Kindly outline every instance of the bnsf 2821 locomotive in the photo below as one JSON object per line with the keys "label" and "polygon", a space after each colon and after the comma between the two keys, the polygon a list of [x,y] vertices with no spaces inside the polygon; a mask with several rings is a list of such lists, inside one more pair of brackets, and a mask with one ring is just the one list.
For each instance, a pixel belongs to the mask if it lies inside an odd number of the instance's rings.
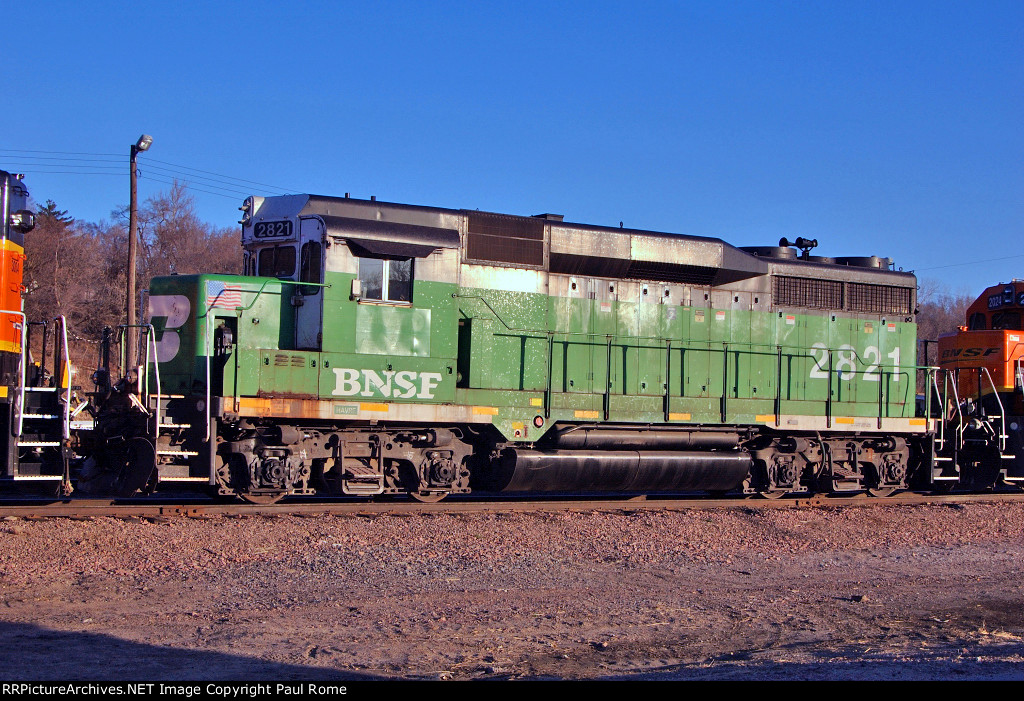
{"label": "bnsf 2821 locomotive", "polygon": [[882,495],[950,470],[936,461],[935,420],[915,415],[915,278],[877,257],[828,258],[810,255],[811,240],[742,250],[717,239],[575,224],[551,214],[528,217],[330,197],[297,195],[248,199],[243,208],[244,275],[177,275],[152,280],[148,305],[152,328],[143,340],[147,361],[134,398],[101,410],[98,452],[82,483],[123,492],[175,482],[197,482],[255,502],[308,494],[370,495],[407,494],[426,501],[478,489],[492,491],[740,491],[771,496],[810,491],[869,491]]}

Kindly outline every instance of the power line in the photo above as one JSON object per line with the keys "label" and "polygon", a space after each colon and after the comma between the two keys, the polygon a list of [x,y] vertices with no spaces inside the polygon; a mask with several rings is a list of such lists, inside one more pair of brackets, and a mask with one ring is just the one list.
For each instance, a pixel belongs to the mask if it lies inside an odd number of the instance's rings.
{"label": "power line", "polygon": [[204,177],[156,165],[150,164],[151,159],[147,159],[146,164],[140,168],[140,172],[145,173],[146,169],[169,174],[180,175],[183,179],[200,181],[209,186],[232,191],[247,195],[251,193],[251,188],[237,185],[233,182]]}
{"label": "power line", "polygon": [[[36,174],[79,174],[83,175],[118,174],[122,166],[116,165],[101,165],[105,163],[120,164],[123,159],[116,154],[30,150],[0,149],[0,153],[25,154],[62,154],[58,156],[21,155],[12,155],[5,157],[19,164],[19,170]],[[148,169],[179,176],[183,179],[200,181],[204,186],[244,195],[252,194],[253,185],[273,190],[283,195],[295,191],[291,188],[284,188],[256,181],[238,178],[206,170],[160,160],[150,157],[145,158],[139,172]],[[53,168],[74,168],[83,170],[53,170]],[[215,194],[199,188],[193,188],[198,191]],[[103,158],[80,157],[82,156],[103,156]]]}
{"label": "power line", "polygon": [[117,176],[124,175],[120,171],[114,172],[116,171],[81,171],[79,170],[65,171],[39,170],[35,169],[19,169],[20,172],[24,174],[63,174],[86,175],[113,175]]}
{"label": "power line", "polygon": [[145,161],[159,163],[179,168],[217,176],[228,180],[267,187],[285,192],[296,192],[291,188],[284,188],[277,186],[264,183],[237,178],[213,172],[172,163],[149,157]]}
{"label": "power line", "polygon": [[150,176],[146,179],[161,183],[173,185],[176,182],[191,190],[230,199],[237,201],[241,198],[236,194],[226,194],[222,192],[216,192],[196,187],[186,181],[180,180],[168,180],[163,178]]}
{"label": "power line", "polygon": [[121,156],[124,154],[106,153],[74,152],[62,151],[32,150],[7,149],[0,149],[0,153],[42,153],[53,154],[76,155],[107,156]]}
{"label": "power line", "polygon": [[915,271],[918,272],[970,265],[993,262],[1011,259],[1024,257],[1024,254],[1015,254],[1017,255],[1002,256],[995,258],[964,262],[925,268],[920,268]]}
{"label": "power line", "polygon": [[[149,173],[156,171],[156,175],[177,176],[177,180],[191,185],[193,180],[206,181],[198,183],[207,187],[221,190],[232,193],[231,197],[235,199],[253,194],[251,188],[242,188],[230,183],[226,184],[219,184],[227,181],[218,181],[149,164],[146,168],[139,168],[140,177],[146,180],[150,180],[170,184],[174,181],[159,178]],[[24,174],[61,174],[84,175],[107,175],[122,176],[122,167],[95,165],[57,164],[43,164],[31,165],[27,168],[22,167],[18,170]],[[191,189],[210,194],[222,194],[210,192],[197,187]],[[63,170],[63,168],[80,168],[80,170]],[[84,170],[96,168],[107,168],[107,170]]]}
{"label": "power line", "polygon": [[87,158],[69,157],[37,156],[6,156],[4,160],[27,161],[31,162],[40,161],[60,161],[64,162],[71,161],[101,162],[110,163],[118,163],[123,162],[123,159],[111,158]]}

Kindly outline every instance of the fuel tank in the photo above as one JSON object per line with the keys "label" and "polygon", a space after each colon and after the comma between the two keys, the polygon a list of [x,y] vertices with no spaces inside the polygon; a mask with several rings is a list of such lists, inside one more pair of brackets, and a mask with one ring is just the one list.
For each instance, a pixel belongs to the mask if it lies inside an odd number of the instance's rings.
{"label": "fuel tank", "polygon": [[509,448],[502,453],[497,465],[494,488],[498,491],[516,492],[575,491],[620,491],[629,492],[718,490],[725,491],[738,487],[750,471],[752,461],[748,454],[736,451],[537,450]]}
{"label": "fuel tank", "polygon": [[740,442],[740,435],[734,432],[718,432],[687,430],[660,429],[648,429],[644,430],[607,428],[572,429],[560,432],[552,438],[552,448],[571,450],[592,449],[622,449],[642,451],[647,450],[675,450],[680,451],[703,450],[736,450]]}

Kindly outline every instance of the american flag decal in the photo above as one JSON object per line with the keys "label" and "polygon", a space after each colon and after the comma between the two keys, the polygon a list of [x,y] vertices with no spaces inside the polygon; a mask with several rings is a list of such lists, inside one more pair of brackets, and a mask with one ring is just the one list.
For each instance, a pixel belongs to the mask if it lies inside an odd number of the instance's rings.
{"label": "american flag decal", "polygon": [[211,280],[207,282],[207,293],[206,304],[207,308],[225,308],[232,309],[243,306],[240,285],[234,284],[228,284],[221,281]]}

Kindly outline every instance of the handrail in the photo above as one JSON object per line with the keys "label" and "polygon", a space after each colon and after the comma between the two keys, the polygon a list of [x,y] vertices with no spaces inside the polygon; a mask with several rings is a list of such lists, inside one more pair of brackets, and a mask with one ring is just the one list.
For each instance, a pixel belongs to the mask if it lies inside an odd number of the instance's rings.
{"label": "handrail", "polygon": [[27,319],[25,313],[21,311],[9,310],[0,310],[0,314],[17,315],[21,320],[20,324],[21,336],[21,351],[19,355],[18,363],[20,368],[20,377],[17,408],[18,410],[18,420],[14,436],[19,438],[22,434],[23,426],[24,402],[26,374],[25,362],[27,338]]}
{"label": "handrail", "polygon": [[[598,338],[614,337],[620,337],[620,334],[603,332],[586,332],[545,329],[535,329],[519,328],[510,326],[483,296],[453,293],[451,297],[459,299],[476,299],[483,303],[496,319],[507,331],[519,333],[526,333],[551,336],[578,336]],[[662,343],[669,341],[676,342],[682,339],[674,339],[662,336],[622,336],[631,342],[646,340],[657,342],[647,348],[660,348]],[[692,342],[711,344],[720,343],[737,346],[773,348],[771,345],[751,342],[725,341],[695,341],[688,339]],[[879,369],[890,368],[895,370],[912,369],[924,369],[932,366],[911,366],[903,363],[889,365],[874,363]],[[855,348],[824,348],[824,350],[851,352],[854,358],[863,363],[867,363]],[[803,346],[774,346],[774,348],[789,348],[799,350]],[[797,355],[790,352],[790,356],[809,358],[814,358],[809,354]],[[904,375],[909,377],[909,373],[890,373]],[[469,319],[473,319],[478,317],[464,317]],[[687,346],[687,351],[693,348]],[[850,371],[856,373],[861,371]]]}
{"label": "handrail", "polygon": [[[66,366],[67,370],[68,380],[67,394],[64,400],[64,413],[62,429],[62,437],[64,441],[69,440],[71,436],[70,425],[70,409],[72,380],[71,376],[66,317],[60,314],[55,320],[60,320],[62,349],[62,358],[61,365]],[[55,384],[59,388],[63,385],[64,367],[55,367]]]}
{"label": "handrail", "polygon": [[955,446],[958,451],[963,446],[963,434],[965,430],[965,423],[963,419],[963,415],[961,403],[959,396],[958,386],[959,376],[959,368],[953,372],[955,376],[951,378],[947,375],[946,380],[948,384],[952,389],[956,411],[958,417],[957,438]]}
{"label": "handrail", "polygon": [[[250,310],[270,283],[275,282],[285,285],[301,286],[305,287],[312,286],[323,288],[329,288],[333,285],[329,283],[318,283],[287,280],[276,278],[268,278],[255,293],[255,295],[250,303],[246,306],[228,307],[222,307],[216,306],[207,308],[205,313],[196,317],[203,318],[208,317],[211,309],[221,309],[225,311],[232,311],[236,312]],[[250,290],[245,292],[252,294]]]}
{"label": "handrail", "polygon": [[[161,420],[161,412],[162,390],[159,365],[159,359],[155,337],[155,329],[152,324],[146,324],[145,364],[144,368],[145,382],[144,386],[145,406],[154,405],[154,448],[157,444]],[[152,346],[153,369],[156,386],[156,403],[151,402],[151,397],[149,393],[149,380],[150,350]]]}
{"label": "handrail", "polygon": [[206,362],[206,380],[205,384],[206,392],[206,396],[204,412],[205,422],[205,441],[209,442],[211,438],[212,411],[211,406],[211,388],[212,372],[211,367],[213,350],[212,335],[212,318],[207,312],[206,317],[207,326],[206,341],[207,345]]}
{"label": "handrail", "polygon": [[[945,440],[946,410],[947,402],[945,392],[945,382],[946,378],[944,374],[944,386],[941,394],[938,385],[938,378],[937,373],[931,376],[931,384],[934,389],[936,395],[942,403],[942,415],[941,419],[938,423],[939,429],[938,444],[939,442],[939,450],[943,450]],[[931,389],[930,387],[926,395],[931,396]],[[926,418],[930,420],[931,418],[930,414],[926,413]]]}
{"label": "handrail", "polygon": [[[117,342],[119,346],[119,360],[122,371],[128,369],[128,364],[131,360],[126,357],[127,349],[127,345],[124,341],[124,336],[128,333],[130,329],[153,329],[152,324],[148,323],[140,323],[138,324],[121,324],[117,326],[118,337]],[[141,377],[137,378],[141,394],[142,381]],[[138,362],[138,356],[132,362]],[[125,373],[126,378],[129,373]],[[137,350],[141,351],[141,347]]]}
{"label": "handrail", "polygon": [[[685,339],[676,339],[660,336],[623,336],[613,333],[566,331],[562,330],[517,328],[508,325],[484,297],[475,295],[465,295],[453,294],[453,297],[462,298],[479,299],[494,315],[495,319],[509,332],[547,336],[550,342],[554,342],[554,336],[578,336],[596,339],[612,339],[620,337],[631,343],[644,340],[656,342],[644,347],[650,349],[662,349],[666,343],[679,344],[681,340],[683,345],[675,345],[673,349],[684,350],[706,350],[710,352],[728,352],[728,347],[740,346],[750,348],[746,352],[751,354],[776,355],[781,351],[784,356],[808,359],[815,359],[814,355],[807,353],[798,353],[804,348],[797,346],[785,346],[746,342]],[[889,377],[897,375],[910,381],[910,371],[932,367],[903,364],[870,363],[877,368],[880,382],[883,371],[888,370]],[[820,349],[829,352],[848,352],[863,365],[868,363],[855,348],[826,348]],[[839,371],[843,374],[864,375],[868,371],[855,369]],[[722,344],[723,348],[712,348],[717,344]],[[841,377],[840,381],[849,381]]]}
{"label": "handrail", "polygon": [[[993,390],[993,394],[995,397],[1000,410],[999,433],[998,441],[1000,454],[1005,451],[1006,443],[1005,422],[1006,416],[1005,409],[998,391],[996,389],[994,381],[988,368],[983,366],[981,369],[986,375]],[[979,388],[981,383],[979,382]]]}
{"label": "handrail", "polygon": [[[676,349],[681,351],[700,350],[723,353],[723,393],[720,399],[722,420],[727,420],[729,354],[730,346],[748,347],[735,353],[777,355],[775,412],[777,422],[781,417],[781,368],[783,355],[818,361],[812,353],[794,352],[803,348],[776,345],[773,350],[769,345],[750,342],[716,341],[698,341],[691,339],[676,339],[659,336],[629,336],[629,342],[654,341],[647,348],[664,350],[666,354],[665,390],[663,411],[668,421],[671,396],[669,381],[671,374],[671,352]],[[479,300],[507,332],[543,336],[548,339],[547,379],[545,389],[545,418],[550,415],[550,396],[554,390],[551,382],[553,345],[557,336],[572,336],[605,340],[608,347],[606,354],[606,378],[602,390],[605,419],[609,414],[611,387],[610,376],[611,370],[610,353],[612,342],[618,335],[613,333],[566,331],[512,327],[484,296],[453,293],[452,298]],[[879,384],[877,426],[881,428],[885,405],[883,389],[884,378],[902,377],[911,382],[911,370],[916,371],[921,367],[902,364],[889,365],[878,362],[872,364]],[[849,354],[863,365],[867,363],[856,348],[826,348],[828,363],[828,385],[826,401],[827,424],[831,427],[834,362],[833,353],[842,351]],[[855,369],[840,371],[839,381],[848,381],[869,374],[866,369]],[[721,344],[721,348],[712,348],[716,344]],[[841,375],[852,375],[848,380]]]}

